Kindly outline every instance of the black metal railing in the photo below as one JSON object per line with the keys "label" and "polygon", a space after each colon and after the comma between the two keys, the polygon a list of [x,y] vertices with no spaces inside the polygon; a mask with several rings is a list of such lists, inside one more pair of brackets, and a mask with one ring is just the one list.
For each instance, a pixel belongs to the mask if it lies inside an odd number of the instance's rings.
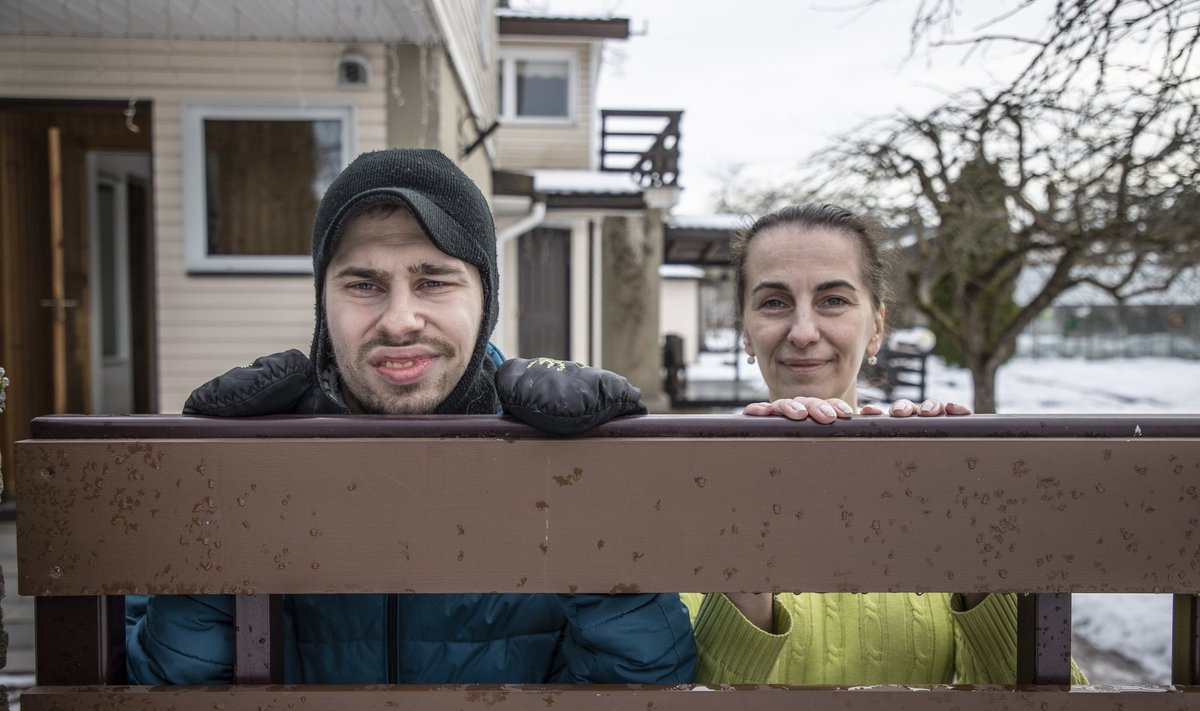
{"label": "black metal railing", "polygon": [[679,146],[682,111],[642,110],[601,110],[600,170],[607,172],[630,172],[642,187],[671,187],[677,185],[679,176]]}

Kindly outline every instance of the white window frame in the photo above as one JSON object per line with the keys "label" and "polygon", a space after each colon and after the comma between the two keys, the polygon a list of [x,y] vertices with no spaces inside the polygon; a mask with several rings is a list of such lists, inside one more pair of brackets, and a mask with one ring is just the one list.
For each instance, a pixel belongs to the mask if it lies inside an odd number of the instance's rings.
{"label": "white window frame", "polygon": [[188,273],[312,274],[311,255],[209,255],[207,251],[206,186],[205,176],[204,121],[209,119],[254,121],[259,120],[341,120],[343,156],[340,167],[345,167],[357,152],[355,144],[355,107],[350,104],[324,105],[282,105],[184,102],[181,114],[182,172],[185,266]]}
{"label": "white window frame", "polygon": [[[500,117],[503,122],[510,125],[573,125],[577,122],[578,76],[578,59],[576,53],[568,50],[542,49],[512,49],[500,51],[502,104],[504,112]],[[521,60],[536,61],[565,61],[568,67],[567,86],[567,117],[526,117],[516,115],[516,62]]]}

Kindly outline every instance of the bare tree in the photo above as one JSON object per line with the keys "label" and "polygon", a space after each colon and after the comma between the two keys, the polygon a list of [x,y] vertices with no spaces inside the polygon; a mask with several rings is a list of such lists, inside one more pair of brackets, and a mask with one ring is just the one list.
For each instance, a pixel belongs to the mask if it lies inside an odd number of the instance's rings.
{"label": "bare tree", "polygon": [[[993,14],[980,25],[963,32],[957,27],[967,0],[919,0],[910,29],[911,46],[914,53],[926,47],[935,52],[956,47],[966,48],[969,54],[980,54],[996,47],[1026,49],[1024,66],[1010,81],[1005,91],[1019,96],[1036,92],[1044,96],[1059,96],[1086,88],[1092,96],[1105,96],[1113,86],[1124,87],[1132,76],[1145,91],[1155,93],[1197,81],[1195,54],[1200,33],[1200,0],[1008,0],[994,5]],[[893,0],[869,0],[872,5]],[[1038,29],[1030,33],[1031,19]]]}
{"label": "bare tree", "polygon": [[[965,0],[920,0],[910,29],[913,49],[961,46],[977,54],[999,44],[1028,48],[1028,60],[998,91],[962,93],[924,116],[901,114],[860,127],[808,162],[809,177],[723,190],[723,209],[761,211],[787,201],[821,199],[862,207],[910,235],[903,267],[906,296],[943,337],[951,340],[974,375],[975,405],[979,412],[995,411],[995,371],[1014,353],[1018,335],[1063,292],[1090,283],[1118,299],[1169,287],[1183,269],[1200,264],[1200,76],[1194,54],[1200,38],[1200,0],[1007,0],[985,24],[961,35],[955,25]],[[1022,267],[1034,264],[1050,275],[1028,303],[1014,304],[1013,290]],[[1033,35],[1006,30],[1021,14],[1040,13],[1049,20]]]}

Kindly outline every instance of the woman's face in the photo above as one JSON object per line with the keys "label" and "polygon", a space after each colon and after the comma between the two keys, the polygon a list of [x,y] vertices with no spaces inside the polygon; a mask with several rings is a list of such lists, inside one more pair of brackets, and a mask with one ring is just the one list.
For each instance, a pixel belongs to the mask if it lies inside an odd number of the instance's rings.
{"label": "woman's face", "polygon": [[773,400],[799,396],[842,399],[856,407],[856,379],[864,356],[879,351],[883,335],[884,307],[876,309],[862,276],[859,252],[855,236],[829,228],[808,228],[784,224],[764,230],[753,237],[747,249],[743,320],[746,353],[756,357]]}

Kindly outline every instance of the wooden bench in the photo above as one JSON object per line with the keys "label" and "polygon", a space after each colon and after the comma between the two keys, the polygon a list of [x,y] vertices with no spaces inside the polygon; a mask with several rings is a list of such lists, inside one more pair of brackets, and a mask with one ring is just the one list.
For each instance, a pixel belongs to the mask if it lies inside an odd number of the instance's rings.
{"label": "wooden bench", "polygon": [[[861,418],[827,427],[778,419],[713,416],[649,416],[608,423],[584,438],[553,438],[499,417],[366,417],[214,419],[158,416],[40,418],[17,450],[19,593],[36,597],[37,685],[21,697],[25,709],[173,708],[177,709],[466,708],[503,703],[505,709],[600,708],[678,709],[775,708],[1200,709],[1197,597],[1200,590],[1200,416]],[[286,593],[429,592],[659,592],[663,591],[1019,591],[1019,687],[908,687],[281,686],[279,596]],[[123,594],[229,593],[238,595],[237,685],[226,687],[123,687]],[[1068,687],[1071,592],[1175,593],[1172,687]]]}

